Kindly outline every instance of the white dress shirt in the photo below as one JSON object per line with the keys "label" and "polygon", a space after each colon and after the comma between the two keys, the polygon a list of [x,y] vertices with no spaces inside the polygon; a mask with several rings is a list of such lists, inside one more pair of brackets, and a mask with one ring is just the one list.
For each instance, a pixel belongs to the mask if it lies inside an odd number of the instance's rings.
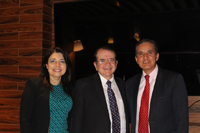
{"label": "white dress shirt", "polygon": [[[122,99],[121,94],[117,85],[114,79],[114,74],[113,74],[111,79],[108,81],[111,81],[111,88],[113,91],[115,95],[117,102],[118,109],[119,111],[120,119],[121,133],[125,133],[126,131],[126,121],[124,108],[124,104]],[[101,81],[104,93],[106,100],[108,111],[111,123],[112,123],[112,119],[110,108],[108,95],[107,91],[108,85],[106,84],[107,80],[108,79],[106,79],[100,74],[99,73]],[[111,133],[112,133],[112,124],[111,125]]]}
{"label": "white dress shirt", "polygon": [[[137,107],[136,122],[136,126],[135,130],[136,128],[136,133],[138,133],[138,128],[139,118],[139,114],[141,102],[141,98],[145,87],[146,82],[145,75],[147,75],[143,70],[143,74],[142,74],[139,86],[138,94],[137,99]],[[155,84],[158,71],[158,66],[156,65],[155,69],[148,75],[150,76],[149,79],[150,88],[149,99],[149,111],[150,109],[150,104],[152,95],[154,88],[154,86]],[[150,129],[149,132],[150,133]]]}

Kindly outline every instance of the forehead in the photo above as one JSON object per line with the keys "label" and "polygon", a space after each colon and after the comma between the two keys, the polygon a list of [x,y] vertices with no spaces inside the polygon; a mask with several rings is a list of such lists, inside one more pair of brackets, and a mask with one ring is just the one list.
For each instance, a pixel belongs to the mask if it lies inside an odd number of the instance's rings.
{"label": "forehead", "polygon": [[115,53],[113,51],[104,49],[99,49],[101,50],[98,50],[97,54],[97,58],[115,58]]}
{"label": "forehead", "polygon": [[137,52],[142,51],[154,50],[153,44],[148,42],[144,42],[146,43],[143,43],[139,45],[138,44],[137,51]]}
{"label": "forehead", "polygon": [[62,53],[59,53],[55,52],[53,53],[52,53],[50,57],[49,56],[49,60],[51,58],[62,58],[63,59],[64,58]]}

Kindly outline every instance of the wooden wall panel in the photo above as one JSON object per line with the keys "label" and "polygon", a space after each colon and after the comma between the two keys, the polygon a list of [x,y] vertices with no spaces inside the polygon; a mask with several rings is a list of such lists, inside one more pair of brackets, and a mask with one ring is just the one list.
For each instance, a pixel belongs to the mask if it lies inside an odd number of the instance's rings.
{"label": "wooden wall panel", "polygon": [[3,33],[10,32],[30,32],[28,31],[33,32],[42,31],[42,26],[43,28],[42,23],[36,23],[34,24],[12,24],[12,26],[10,25],[0,25],[0,32],[5,32]]}
{"label": "wooden wall panel", "polygon": [[0,7],[1,8],[8,7],[6,8],[15,7],[19,7],[19,0],[4,0],[4,2],[1,2]]}
{"label": "wooden wall panel", "polygon": [[15,58],[17,57],[10,57],[6,58],[0,58],[0,65],[41,65],[42,59],[41,59],[37,57],[23,57],[17,58],[19,57]]}
{"label": "wooden wall panel", "polygon": [[9,133],[7,132],[12,133],[11,131],[16,131],[14,132],[19,131],[20,131],[20,129],[19,124],[8,124],[0,123],[0,132],[3,133]]}
{"label": "wooden wall panel", "polygon": [[7,90],[12,91],[13,90],[17,90],[17,83],[15,82],[16,83],[10,82],[2,82],[4,83],[0,82],[0,94],[2,90]]}
{"label": "wooden wall panel", "polygon": [[43,32],[43,39],[46,40],[50,40],[52,37],[52,33],[47,32]]}
{"label": "wooden wall panel", "polygon": [[17,40],[13,41],[7,40],[9,41],[0,41],[0,49],[6,49],[10,48],[8,49],[15,48],[42,48],[42,41],[40,40]]}
{"label": "wooden wall panel", "polygon": [[23,33],[19,33],[19,37],[21,40],[26,39],[26,40],[37,39],[42,39],[43,35],[43,33],[41,32],[21,32]]}
{"label": "wooden wall panel", "polygon": [[42,49],[40,48],[37,48],[33,49],[19,49],[19,56],[42,56]]}
{"label": "wooden wall panel", "polygon": [[35,74],[0,74],[0,82],[26,82],[29,78],[38,77],[39,75],[39,73]]}
{"label": "wooden wall panel", "polygon": [[42,6],[43,5],[43,1],[39,0],[20,0],[20,6]]}
{"label": "wooden wall panel", "polygon": [[28,22],[42,22],[43,18],[43,14],[33,14],[29,15],[21,15],[20,18],[20,23],[28,23],[31,24]]}
{"label": "wooden wall panel", "polygon": [[12,116],[14,115],[0,115],[0,123],[4,123],[15,124],[19,124],[19,114],[15,114],[17,115]]}
{"label": "wooden wall panel", "polygon": [[25,84],[27,83],[23,82],[19,82],[21,83],[18,83],[18,90],[19,90],[23,91],[25,88]]}
{"label": "wooden wall panel", "polygon": [[36,6],[38,7],[32,6],[29,6],[25,7],[11,8],[4,9],[6,8],[0,9],[0,16],[3,15],[1,16],[14,15],[22,15],[37,14],[42,14],[43,12],[43,7],[41,6]]}
{"label": "wooden wall panel", "polygon": [[[14,95],[13,91],[7,91],[6,93],[2,93],[6,95],[6,96],[3,96],[7,98],[7,96],[10,98],[11,96],[12,99],[7,99],[3,98],[0,98],[0,108],[15,108],[20,106],[20,104],[21,100],[19,99],[13,99],[14,98],[14,97],[18,98],[20,98],[22,93],[20,93],[20,96],[19,93],[17,97],[16,96],[16,94]],[[23,91],[16,91],[16,93],[22,92]],[[13,94],[8,94],[11,93]]]}
{"label": "wooden wall panel", "polygon": [[19,66],[19,73],[38,73],[38,76],[40,71],[40,66]]}
{"label": "wooden wall panel", "polygon": [[18,56],[18,49],[2,49],[0,53],[0,56]]}
{"label": "wooden wall panel", "polygon": [[[4,108],[0,109],[0,114],[3,115],[1,114],[12,115],[14,116],[15,115],[19,115],[20,113],[20,108],[19,107],[17,108],[12,108],[12,110],[8,108]],[[0,127],[0,129],[1,129],[1,128]]]}
{"label": "wooden wall panel", "polygon": [[13,66],[7,65],[0,65],[0,73],[18,73],[19,69],[20,68],[16,65],[11,65]]}
{"label": "wooden wall panel", "polygon": [[52,31],[54,28],[52,25],[52,16],[46,15],[44,13],[43,18],[43,22],[46,23],[51,24],[51,27],[53,28]]}
{"label": "wooden wall panel", "polygon": [[52,25],[50,24],[46,24],[42,25],[44,26],[43,30],[46,32],[48,32],[52,34],[51,32],[52,30]]}
{"label": "wooden wall panel", "polygon": [[[200,103],[199,99],[200,101],[200,96],[189,96],[188,99],[188,106],[191,106],[189,109],[189,133],[196,133],[200,132]],[[194,103],[194,105],[192,106],[191,105]]]}
{"label": "wooden wall panel", "polygon": [[18,33],[0,33],[0,40],[18,40]]}
{"label": "wooden wall panel", "polygon": [[12,24],[19,23],[19,16],[7,16],[3,17],[0,17],[0,24]]}
{"label": "wooden wall panel", "polygon": [[[1,98],[16,98],[14,99],[4,99],[10,102],[16,100],[16,101],[20,99],[21,97],[23,91],[19,91],[18,90],[14,91],[0,91],[1,92],[0,95]],[[0,108],[2,105],[3,104],[0,104]],[[19,99],[15,99],[18,98],[19,98]],[[20,106],[15,106],[18,107]],[[2,100],[1,102],[3,102]],[[18,103],[17,105],[19,105]]]}

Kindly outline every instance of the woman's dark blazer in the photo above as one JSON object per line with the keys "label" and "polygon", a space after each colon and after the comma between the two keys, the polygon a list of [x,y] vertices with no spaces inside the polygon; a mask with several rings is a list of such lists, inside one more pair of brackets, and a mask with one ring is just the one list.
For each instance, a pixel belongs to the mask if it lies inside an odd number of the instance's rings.
{"label": "woman's dark blazer", "polygon": [[27,81],[25,89],[22,95],[21,101],[20,114],[20,123],[21,133],[48,133],[48,129],[50,120],[49,103],[49,96],[50,92],[49,89],[43,86],[43,80],[39,78],[32,78]]}

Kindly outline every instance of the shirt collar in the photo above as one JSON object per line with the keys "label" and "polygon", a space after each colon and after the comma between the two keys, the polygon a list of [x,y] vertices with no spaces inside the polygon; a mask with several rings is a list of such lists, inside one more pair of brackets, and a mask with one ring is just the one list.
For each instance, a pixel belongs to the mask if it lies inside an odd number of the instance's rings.
{"label": "shirt collar", "polygon": [[[98,73],[100,77],[102,84],[106,84],[106,83],[108,80],[105,78],[99,73]],[[114,78],[114,74],[112,74],[112,77],[109,81],[111,81],[111,84],[113,82]]]}
{"label": "shirt collar", "polygon": [[[156,63],[156,66],[153,71],[149,74],[151,80],[152,79],[156,79],[158,71],[158,67]],[[144,76],[147,75],[143,70],[143,74],[142,77],[145,78]]]}

